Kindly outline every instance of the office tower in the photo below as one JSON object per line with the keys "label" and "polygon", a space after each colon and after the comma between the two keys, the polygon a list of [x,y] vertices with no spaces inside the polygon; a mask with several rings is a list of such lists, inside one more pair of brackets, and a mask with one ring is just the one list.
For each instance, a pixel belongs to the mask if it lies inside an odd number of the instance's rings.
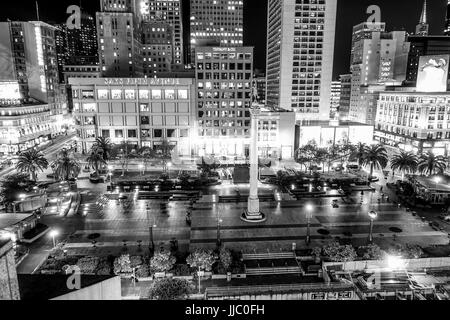
{"label": "office tower", "polygon": [[159,73],[170,72],[174,56],[173,55],[174,51],[173,42],[174,35],[172,27],[168,23],[162,22],[144,22],[142,28],[142,44],[143,66],[144,76],[151,77],[157,76]]}
{"label": "office tower", "polygon": [[333,81],[331,85],[331,89],[330,108],[330,118],[333,119],[335,118],[339,111],[340,100],[341,88],[341,81]]}
{"label": "office tower", "polygon": [[81,13],[81,29],[68,29],[66,24],[62,24],[56,27],[56,43],[58,59],[59,77],[61,81],[65,78],[62,73],[64,65],[76,65],[91,66],[99,63],[96,24],[95,19],[90,15],[86,13]]}
{"label": "office tower", "polygon": [[[372,109],[368,110],[361,94],[361,86],[376,85],[390,83],[400,83],[406,79],[407,58],[409,53],[410,45],[406,40],[406,32],[402,31],[396,31],[388,33],[383,31],[384,27],[370,30],[367,23],[363,23],[354,27],[353,32],[353,39],[351,69],[352,78],[351,87],[351,93],[349,119],[369,124],[373,124],[375,119],[373,117],[375,110]],[[358,37],[357,33],[361,34],[365,33],[363,37]],[[367,92],[373,92],[372,89]]]}
{"label": "office tower", "polygon": [[11,81],[15,81],[19,83],[20,96],[25,103],[35,100],[46,103],[52,103],[58,101],[58,96],[57,87],[59,83],[55,36],[55,27],[39,21],[33,22],[0,22],[0,45],[1,51],[0,76],[0,80]]}
{"label": "office tower", "polygon": [[201,156],[214,154],[224,156],[243,156],[248,155],[248,146],[250,135],[251,118],[250,114],[253,73],[253,48],[247,47],[228,48],[220,47],[196,47],[196,68],[197,90],[198,148],[198,154]]}
{"label": "office tower", "polygon": [[191,59],[193,63],[195,60],[194,55],[196,47],[208,46],[225,47],[238,47],[243,45],[243,0],[192,0],[190,3],[190,31]]}
{"label": "office tower", "polygon": [[352,75],[350,74],[340,75],[341,90],[340,94],[339,107],[339,120],[348,120],[350,108],[351,90],[351,83]]}
{"label": "office tower", "polygon": [[141,33],[140,31],[142,19],[139,0],[129,0],[125,1],[117,0],[101,0],[101,12],[97,12],[97,34],[99,50],[99,58],[102,74],[107,77],[138,77],[143,75]]}
{"label": "office tower", "polygon": [[416,30],[415,34],[419,36],[427,36],[429,32],[429,25],[427,22],[427,4],[426,0],[424,0],[423,9],[421,15],[419,24],[416,26]]}
{"label": "office tower", "polygon": [[332,79],[335,35],[337,0],[269,0],[268,5],[267,63],[266,71],[267,77],[267,105],[274,107],[279,107],[283,109],[296,111],[297,120],[329,119],[330,109],[331,83]]}
{"label": "office tower", "polygon": [[407,38],[411,44],[411,48],[408,56],[407,73],[407,82],[412,85],[415,85],[417,81],[418,75],[420,58],[423,56],[449,55],[450,51],[450,36],[411,36]]}
{"label": "office tower", "polygon": [[261,73],[260,74],[256,74],[254,75],[254,79],[256,83],[257,89],[257,96],[258,94],[257,101],[259,103],[265,105],[266,101],[266,78],[265,74]]}
{"label": "office tower", "polygon": [[179,70],[184,68],[183,37],[183,29],[182,6],[181,0],[145,0],[145,5],[143,11],[144,19],[150,23],[165,24],[169,25],[173,33],[172,40],[173,55],[172,60],[172,70]]}
{"label": "office tower", "polygon": [[450,36],[450,0],[448,0],[447,7],[446,18],[446,22],[444,32],[445,35]]}

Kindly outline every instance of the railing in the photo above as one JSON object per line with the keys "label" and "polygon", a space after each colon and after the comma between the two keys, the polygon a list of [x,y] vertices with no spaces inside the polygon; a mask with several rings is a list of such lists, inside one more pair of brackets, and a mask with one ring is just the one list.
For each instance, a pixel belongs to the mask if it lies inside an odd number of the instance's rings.
{"label": "railing", "polygon": [[278,253],[271,253],[251,254],[242,254],[243,260],[261,260],[280,259],[286,259],[290,258],[295,259],[295,256],[293,252],[282,252]]}

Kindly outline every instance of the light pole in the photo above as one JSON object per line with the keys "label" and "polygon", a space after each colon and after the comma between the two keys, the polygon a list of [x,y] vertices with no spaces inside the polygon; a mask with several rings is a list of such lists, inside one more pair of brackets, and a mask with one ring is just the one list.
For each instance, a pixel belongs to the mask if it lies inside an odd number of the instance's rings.
{"label": "light pole", "polygon": [[149,204],[148,202],[146,208],[147,214],[147,218],[149,226],[149,250],[151,255],[153,254],[154,250],[153,230],[153,228],[156,228],[156,225],[150,221],[150,209]]}
{"label": "light pole", "polygon": [[57,247],[56,246],[56,236],[60,235],[59,234],[58,231],[54,230],[51,230],[50,233],[50,237],[52,238],[53,244],[53,248]]}
{"label": "light pole", "polygon": [[204,271],[200,269],[199,268],[197,275],[198,273],[198,286],[199,294],[201,294],[201,277],[205,276],[204,275]]}
{"label": "light pole", "polygon": [[170,168],[171,168],[173,164],[170,162],[168,162],[167,164],[168,172],[168,176],[170,180]]}
{"label": "light pole", "polygon": [[217,210],[217,248],[220,249],[221,245],[220,228],[221,223],[223,222],[220,218],[220,212],[218,208]]}
{"label": "light pole", "polygon": [[139,167],[141,174],[142,175],[144,175],[144,168],[145,168],[143,164],[140,164]]}
{"label": "light pole", "polygon": [[112,182],[113,170],[113,166],[111,165],[109,166],[108,166],[110,181],[110,186],[111,192],[113,191]]}
{"label": "light pole", "polygon": [[370,211],[368,214],[368,215],[370,219],[370,227],[369,238],[369,242],[372,243],[373,241],[373,227],[374,221],[377,217],[378,216],[377,212],[373,211]]}
{"label": "light pole", "polygon": [[310,227],[312,215],[313,207],[311,204],[307,204],[305,208],[306,209],[307,227],[306,243],[309,245],[310,243]]}

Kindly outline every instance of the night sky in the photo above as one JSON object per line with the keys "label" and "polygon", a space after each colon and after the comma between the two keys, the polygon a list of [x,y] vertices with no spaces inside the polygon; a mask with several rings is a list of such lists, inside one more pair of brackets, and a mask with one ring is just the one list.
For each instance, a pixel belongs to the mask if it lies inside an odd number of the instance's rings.
{"label": "night sky", "polygon": [[[349,69],[351,35],[353,26],[367,19],[366,8],[372,4],[380,5],[382,12],[382,21],[387,23],[387,30],[405,30],[413,33],[419,20],[423,0],[338,0],[338,14],[336,30],[337,34],[336,38],[334,76],[336,80],[340,74],[348,73]],[[244,12],[244,45],[255,46],[255,68],[265,69],[267,10],[266,0],[243,0],[246,2]],[[93,14],[99,10],[99,0],[39,0],[40,14],[41,21],[51,22],[63,22],[67,16],[65,12],[68,5],[75,4],[82,4],[83,9]],[[0,21],[13,20],[36,20],[35,0],[16,0],[3,3],[0,13]],[[445,9],[447,0],[428,0],[428,18],[430,26],[430,34],[442,34],[445,22]],[[183,0],[185,39],[185,43],[188,43],[188,21],[189,0]]]}

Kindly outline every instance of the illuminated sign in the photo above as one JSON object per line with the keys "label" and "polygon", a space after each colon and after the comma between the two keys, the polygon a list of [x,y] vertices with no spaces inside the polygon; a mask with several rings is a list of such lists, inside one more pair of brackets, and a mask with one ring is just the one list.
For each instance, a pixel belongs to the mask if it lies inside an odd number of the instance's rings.
{"label": "illuminated sign", "polygon": [[447,83],[449,67],[450,55],[437,55],[433,56],[426,56],[420,57],[418,74],[417,85],[417,91],[422,92],[443,92],[447,91]]}
{"label": "illuminated sign", "polygon": [[236,52],[236,48],[232,48],[220,47],[214,47],[213,50],[215,52]]}
{"label": "illuminated sign", "polygon": [[149,78],[105,78],[105,84],[108,85],[179,85],[180,83],[179,79],[175,79]]}
{"label": "illuminated sign", "polygon": [[18,100],[22,99],[20,92],[20,88],[18,82],[11,81],[7,81],[5,82],[0,82],[0,100]]}

